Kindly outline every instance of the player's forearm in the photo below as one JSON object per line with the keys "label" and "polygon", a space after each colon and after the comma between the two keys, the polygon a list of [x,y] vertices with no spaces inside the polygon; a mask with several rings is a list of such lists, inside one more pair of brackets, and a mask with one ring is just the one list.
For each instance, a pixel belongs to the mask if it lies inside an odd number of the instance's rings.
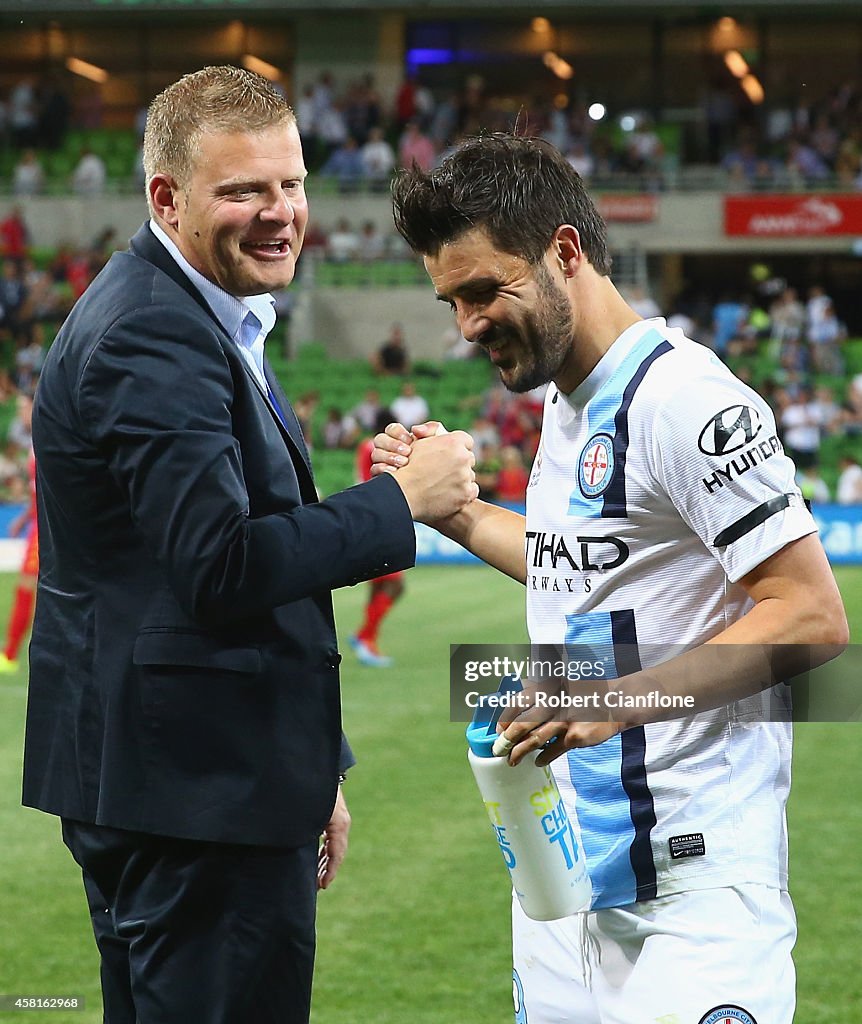
{"label": "player's forearm", "polygon": [[[709,643],[677,657],[659,666],[622,678],[609,686],[627,696],[647,697],[638,707],[636,701],[620,700],[613,705],[620,708],[619,717],[625,728],[686,714],[704,712],[756,694],[802,674],[838,656],[844,648],[841,643],[810,645],[731,644],[727,642]],[[664,711],[650,699],[650,694],[670,698]],[[684,706],[676,698],[688,699]]]}
{"label": "player's forearm", "polygon": [[438,530],[496,569],[523,584],[526,580],[526,536],[525,517],[513,511],[477,499],[463,508],[459,513],[436,525]]}
{"label": "player's forearm", "polygon": [[[691,697],[693,711],[709,710],[758,693],[780,682],[785,682],[838,656],[848,643],[847,624],[840,598],[832,588],[811,586],[811,593],[804,596],[795,588],[785,596],[772,596],[759,601],[745,615],[702,646],[687,652],[656,667],[619,680],[615,687],[634,694],[656,691],[671,697]],[[662,716],[647,707],[634,712],[624,711],[627,725],[641,724]]]}

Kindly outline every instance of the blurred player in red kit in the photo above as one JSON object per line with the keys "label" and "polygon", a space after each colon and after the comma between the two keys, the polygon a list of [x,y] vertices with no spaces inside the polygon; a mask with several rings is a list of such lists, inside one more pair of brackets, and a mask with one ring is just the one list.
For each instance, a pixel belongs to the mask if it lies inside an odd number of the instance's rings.
{"label": "blurred player in red kit", "polygon": [[[398,571],[369,581],[370,593],[366,605],[363,623],[357,633],[350,638],[349,642],[361,664],[371,667],[384,668],[392,665],[392,659],[380,653],[377,646],[377,637],[381,623],[404,591],[404,571]],[[373,435],[359,442],[356,453],[356,477],[358,483],[371,479],[371,456],[374,446]],[[386,408],[378,413],[373,434],[383,431],[392,420],[392,413]]]}
{"label": "blurred player in red kit", "polygon": [[[19,666],[18,653],[31,624],[35,599],[35,592],[38,573],[38,542],[36,512],[35,460],[31,446],[28,462],[29,494],[29,504],[10,526],[10,536],[15,537],[24,534],[26,541],[25,552],[15,592],[14,601],[7,628],[6,644],[0,655],[0,672],[7,673],[16,672]],[[32,409],[32,400],[28,398],[19,403],[26,426],[29,426],[29,419]]]}

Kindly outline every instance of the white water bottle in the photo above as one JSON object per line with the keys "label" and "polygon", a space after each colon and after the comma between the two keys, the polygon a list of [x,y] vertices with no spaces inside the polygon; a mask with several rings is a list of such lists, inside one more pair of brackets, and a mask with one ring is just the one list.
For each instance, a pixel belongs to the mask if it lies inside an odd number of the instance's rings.
{"label": "white water bottle", "polygon": [[468,759],[480,790],[499,847],[510,876],[515,893],[526,915],[535,920],[554,920],[589,909],[592,892],[577,820],[568,812],[550,767],[537,767],[534,754],[527,755],[517,766],[510,766],[506,758],[493,756],[492,749],[496,737],[496,715],[482,719],[481,707],[467,731],[469,746]]}

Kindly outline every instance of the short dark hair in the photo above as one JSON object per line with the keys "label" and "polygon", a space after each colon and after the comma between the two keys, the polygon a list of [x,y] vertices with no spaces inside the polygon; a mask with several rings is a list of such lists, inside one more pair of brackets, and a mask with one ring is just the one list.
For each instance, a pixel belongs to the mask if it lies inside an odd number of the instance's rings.
{"label": "short dark hair", "polygon": [[392,185],[395,227],[413,249],[424,255],[437,255],[441,245],[474,228],[483,228],[496,246],[533,264],[541,262],[559,225],[569,223],[578,229],[584,254],[598,274],[609,275],[611,266],[605,225],[580,177],[557,148],[542,140],[495,132],[467,140],[436,169],[426,173],[415,166],[397,173]]}

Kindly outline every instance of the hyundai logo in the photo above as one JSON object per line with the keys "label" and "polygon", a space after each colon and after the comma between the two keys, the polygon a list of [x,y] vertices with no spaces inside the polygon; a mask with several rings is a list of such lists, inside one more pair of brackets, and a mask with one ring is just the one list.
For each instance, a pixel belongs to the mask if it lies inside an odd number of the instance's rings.
{"label": "hyundai logo", "polygon": [[723,410],[711,419],[703,428],[698,439],[698,447],[702,453],[712,456],[721,456],[735,452],[751,442],[761,430],[762,424],[760,414],[755,408],[745,405],[734,405]]}

